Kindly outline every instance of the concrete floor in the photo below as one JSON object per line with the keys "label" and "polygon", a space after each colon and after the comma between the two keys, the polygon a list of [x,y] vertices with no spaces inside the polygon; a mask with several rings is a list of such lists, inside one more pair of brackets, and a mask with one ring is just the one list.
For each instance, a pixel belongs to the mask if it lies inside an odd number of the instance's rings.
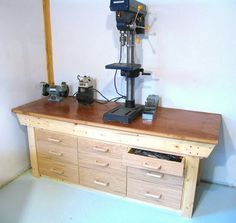
{"label": "concrete floor", "polygon": [[183,218],[176,213],[137,202],[98,192],[73,185],[46,178],[33,178],[30,173],[27,172],[0,190],[0,223],[70,223],[74,222],[79,223],[183,223],[181,222],[206,223],[236,223],[236,189],[222,186],[203,183],[198,187],[197,199],[197,206],[195,210],[193,218],[191,220]]}

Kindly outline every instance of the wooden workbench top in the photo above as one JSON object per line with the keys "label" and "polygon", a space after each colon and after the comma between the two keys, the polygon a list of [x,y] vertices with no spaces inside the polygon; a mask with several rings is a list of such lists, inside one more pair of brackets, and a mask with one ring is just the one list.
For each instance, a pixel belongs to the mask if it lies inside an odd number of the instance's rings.
{"label": "wooden workbench top", "polygon": [[130,124],[125,124],[110,122],[104,122],[102,118],[104,113],[118,105],[117,103],[109,103],[104,105],[96,103],[89,105],[82,105],[77,102],[75,98],[69,97],[62,102],[58,103],[50,102],[45,98],[27,104],[16,108],[12,109],[13,112],[20,114],[28,115],[41,118],[46,118],[74,123],[114,129],[125,131],[152,135],[177,139],[193,141],[212,144],[218,144],[219,133],[221,122],[221,115],[208,113],[188,111],[184,110],[165,108],[159,107],[157,112],[156,117],[153,121],[145,121],[140,117],[135,120]]}

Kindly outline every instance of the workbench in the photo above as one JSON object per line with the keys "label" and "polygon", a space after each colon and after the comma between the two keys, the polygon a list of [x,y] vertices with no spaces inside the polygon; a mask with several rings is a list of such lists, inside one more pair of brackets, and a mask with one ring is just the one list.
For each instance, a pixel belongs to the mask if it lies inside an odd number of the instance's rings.
{"label": "workbench", "polygon": [[[17,116],[21,125],[27,126],[30,157],[33,176],[47,176],[102,191],[152,204],[179,212],[186,217],[192,217],[196,187],[198,176],[200,159],[206,158],[211,154],[218,142],[222,115],[159,107],[154,121],[144,121],[140,117],[129,124],[116,123],[103,121],[102,117],[105,112],[115,107],[117,103],[100,104],[96,103],[85,105],[80,104],[72,97],[68,97],[61,103],[50,102],[44,98],[13,109]],[[136,154],[136,151],[141,151],[145,154],[156,154],[150,156]]]}

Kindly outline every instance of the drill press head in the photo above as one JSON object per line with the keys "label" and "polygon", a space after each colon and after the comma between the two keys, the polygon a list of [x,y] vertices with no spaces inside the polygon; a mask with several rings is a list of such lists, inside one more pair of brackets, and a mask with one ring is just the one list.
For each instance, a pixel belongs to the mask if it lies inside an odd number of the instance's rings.
{"label": "drill press head", "polygon": [[135,0],[111,0],[110,3],[110,10],[116,12],[116,15],[117,29],[121,31],[136,31],[136,34],[144,34],[145,32],[145,17],[147,13],[146,5],[142,4]]}

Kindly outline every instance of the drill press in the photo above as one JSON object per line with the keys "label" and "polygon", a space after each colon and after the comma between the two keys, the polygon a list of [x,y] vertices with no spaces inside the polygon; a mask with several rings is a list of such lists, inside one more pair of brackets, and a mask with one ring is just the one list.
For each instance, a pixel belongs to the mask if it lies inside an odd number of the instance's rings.
{"label": "drill press", "polygon": [[140,74],[145,75],[150,75],[145,73],[144,74],[144,70],[141,66],[141,64],[135,64],[135,48],[136,34],[145,34],[145,17],[147,13],[146,7],[144,4],[140,3],[135,0],[111,0],[110,5],[110,10],[116,12],[116,18],[117,28],[120,32],[120,43],[122,47],[126,46],[127,55],[127,59],[126,63],[115,63],[106,65],[106,69],[112,69],[121,71],[121,76],[126,77],[126,89],[125,106],[119,106],[107,112],[103,116],[103,120],[108,121],[115,121],[123,123],[129,123],[142,113],[144,106],[135,104],[135,80]]}

